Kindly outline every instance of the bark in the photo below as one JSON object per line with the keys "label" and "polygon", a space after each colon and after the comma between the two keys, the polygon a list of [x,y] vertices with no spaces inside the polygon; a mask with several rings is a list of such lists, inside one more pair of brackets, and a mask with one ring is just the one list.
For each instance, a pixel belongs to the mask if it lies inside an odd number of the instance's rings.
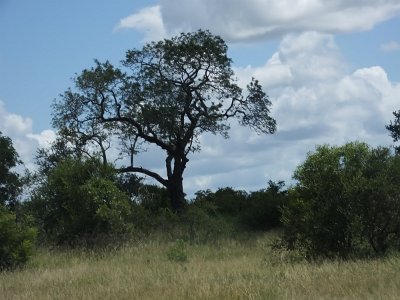
{"label": "bark", "polygon": [[184,155],[178,156],[169,155],[166,159],[167,179],[163,178],[158,174],[147,169],[140,167],[135,167],[131,166],[117,170],[121,173],[129,172],[140,173],[151,177],[156,180],[165,187],[168,191],[172,210],[177,213],[181,213],[185,210],[186,206],[185,194],[183,188],[183,175],[188,159]]}
{"label": "bark", "polygon": [[186,206],[186,201],[184,197],[185,195],[183,191],[183,179],[181,176],[180,178],[176,178],[170,181],[167,187],[169,194],[173,211],[177,213],[181,213],[185,210]]}
{"label": "bark", "polygon": [[[180,213],[184,211],[186,206],[185,194],[183,190],[183,173],[185,169],[188,159],[184,156],[182,151],[181,155],[171,156],[173,155],[168,155],[166,162],[167,173],[168,179],[168,183],[166,186],[169,193],[172,208],[174,212]],[[173,169],[172,166],[172,160],[173,162]]]}

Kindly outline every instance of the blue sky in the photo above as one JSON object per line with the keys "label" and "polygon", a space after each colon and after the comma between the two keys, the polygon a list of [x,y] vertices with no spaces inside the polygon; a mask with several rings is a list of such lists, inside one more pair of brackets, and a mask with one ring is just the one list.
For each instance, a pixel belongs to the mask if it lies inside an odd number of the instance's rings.
{"label": "blue sky", "polygon": [[[204,28],[220,35],[227,41],[239,81],[243,86],[254,76],[259,78],[273,102],[273,113],[278,123],[278,133],[273,136],[258,136],[239,128],[232,133],[230,141],[208,136],[203,137],[203,151],[193,156],[187,171],[186,188],[190,191],[229,185],[252,190],[263,187],[269,178],[289,180],[295,167],[315,145],[324,143],[337,144],[358,139],[374,145],[392,143],[383,126],[390,121],[392,111],[400,108],[400,0],[331,1],[317,0],[290,1],[280,0],[202,0],[116,1],[94,0],[77,1],[25,0],[0,0],[0,130],[12,137],[21,156],[28,166],[33,167],[32,158],[36,148],[44,145],[55,135],[51,126],[51,102],[73,84],[70,77],[93,64],[94,59],[107,60],[117,65],[127,49],[140,47],[147,41],[171,36],[180,32]],[[162,164],[154,157],[155,153],[147,153],[140,159],[155,170],[162,170]]]}

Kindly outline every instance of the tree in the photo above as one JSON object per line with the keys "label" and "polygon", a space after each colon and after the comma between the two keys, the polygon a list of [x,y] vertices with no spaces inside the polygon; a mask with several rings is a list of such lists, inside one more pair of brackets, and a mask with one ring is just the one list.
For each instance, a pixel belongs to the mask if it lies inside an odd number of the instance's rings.
{"label": "tree", "polygon": [[[398,111],[393,112],[393,114],[395,117],[394,122],[390,121],[390,124],[386,126],[386,130],[387,128],[390,132],[391,137],[392,137],[394,142],[396,142],[400,140],[400,110]],[[397,153],[399,153],[400,151],[400,147],[395,147]]]}
{"label": "tree", "polygon": [[246,206],[244,208],[241,212],[241,223],[247,227],[256,230],[265,230],[281,226],[281,210],[287,199],[287,191],[283,189],[285,185],[283,181],[274,182],[270,180],[268,183],[268,188],[253,192],[248,195]]}
{"label": "tree", "polygon": [[17,197],[20,192],[22,185],[22,183],[18,174],[12,171],[12,169],[21,163],[21,162],[17,153],[13,146],[11,139],[5,136],[4,137],[0,131],[0,205],[4,205],[10,207],[8,208],[14,209],[17,202]]}
{"label": "tree", "polygon": [[[223,40],[207,31],[200,30],[194,33],[185,33],[173,38],[147,44],[140,50],[128,50],[120,68],[116,68],[109,62],[101,63],[95,60],[96,66],[88,70],[84,70],[75,80],[76,90],[69,89],[55,102],[53,123],[55,127],[66,133],[65,137],[86,153],[95,148],[103,155],[106,162],[107,147],[118,140],[122,156],[130,157],[130,165],[120,168],[120,172],[135,172],[149,176],[156,180],[168,190],[174,211],[182,211],[185,206],[183,186],[183,174],[189,160],[188,154],[200,150],[199,138],[202,133],[220,134],[227,139],[230,127],[229,120],[236,117],[241,125],[250,127],[260,133],[273,133],[276,129],[276,122],[270,115],[270,101],[257,80],[253,79],[248,85],[245,95],[235,81],[230,59],[227,55],[227,46]],[[134,163],[134,155],[143,149],[146,144],[156,146],[165,152],[165,164],[166,176]]]}
{"label": "tree", "polygon": [[44,238],[59,244],[75,245],[77,243],[83,243],[102,242],[101,238],[109,236],[128,233],[130,228],[129,222],[131,206],[127,195],[117,188],[114,168],[108,165],[104,165],[96,159],[79,160],[75,159],[66,159],[59,163],[48,172],[45,183],[34,192],[28,208],[35,217]]}
{"label": "tree", "polygon": [[0,204],[0,271],[13,269],[26,263],[33,252],[36,235],[36,229],[16,221],[16,214]]}
{"label": "tree", "polygon": [[11,170],[22,162],[13,146],[11,139],[2,135],[0,131],[0,271],[6,269],[11,269],[24,264],[32,253],[36,234],[35,229],[25,225],[20,219],[17,221],[16,214],[16,206],[18,202],[18,196],[22,187],[22,181],[19,175]]}
{"label": "tree", "polygon": [[400,188],[398,184],[400,177],[400,156],[393,155],[389,148],[371,148],[367,145],[362,143],[349,143],[340,147],[319,146],[315,153],[309,154],[305,162],[296,169],[294,177],[299,183],[289,193],[289,198],[283,210],[284,242],[288,248],[298,248],[310,257],[325,256],[346,258],[353,255],[360,255],[371,252],[380,254],[385,253],[390,246],[398,247],[400,243]]}

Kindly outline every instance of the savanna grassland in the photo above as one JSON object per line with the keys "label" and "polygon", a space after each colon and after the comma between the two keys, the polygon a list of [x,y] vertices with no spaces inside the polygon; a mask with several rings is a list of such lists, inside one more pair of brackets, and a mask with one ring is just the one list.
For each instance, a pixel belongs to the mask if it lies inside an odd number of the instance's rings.
{"label": "savanna grassland", "polygon": [[0,273],[0,299],[7,299],[397,299],[400,294],[400,255],[390,255],[384,258],[352,261],[323,261],[319,263],[310,263],[292,253],[272,250],[271,245],[273,233],[241,240],[229,239],[206,245],[191,245],[182,241],[169,242],[155,238],[144,241],[128,244],[118,249],[102,252],[47,250],[38,250],[25,269]]}
{"label": "savanna grassland", "polygon": [[[190,200],[183,189],[183,180],[190,153],[200,151],[201,135],[205,133],[228,137],[230,119],[259,133],[272,134],[276,131],[276,121],[270,114],[271,103],[261,84],[253,78],[244,92],[237,84],[224,40],[208,31],[200,30],[143,46],[143,50],[129,50],[120,68],[97,60],[94,67],[85,70],[73,80],[75,87],[67,89],[53,104],[53,126],[57,131],[57,138],[48,148],[38,149],[36,159],[37,171],[19,175],[14,168],[23,166],[10,138],[0,134],[0,300],[23,299],[272,299],[400,299],[400,147],[372,147],[360,141],[349,142],[340,146],[320,145],[294,170],[292,186],[286,186],[284,181],[269,181],[264,188],[252,192],[229,187],[196,191]],[[153,145],[165,155],[165,172],[144,167],[135,155]],[[400,112],[394,112],[395,121],[386,126],[395,142],[400,140]],[[152,177],[159,185],[147,184],[141,176]],[[237,170],[232,164],[229,173]],[[257,161],[261,167],[267,162]]]}

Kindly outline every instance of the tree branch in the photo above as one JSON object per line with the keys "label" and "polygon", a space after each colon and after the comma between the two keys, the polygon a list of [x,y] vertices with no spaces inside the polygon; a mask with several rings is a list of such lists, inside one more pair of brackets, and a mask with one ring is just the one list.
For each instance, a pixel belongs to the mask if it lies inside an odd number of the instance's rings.
{"label": "tree branch", "polygon": [[117,170],[120,173],[133,172],[137,173],[141,173],[151,177],[156,180],[160,183],[166,187],[168,186],[168,180],[165,179],[158,174],[154,172],[149,170],[142,167],[138,167],[128,166],[130,167],[121,168]]}

